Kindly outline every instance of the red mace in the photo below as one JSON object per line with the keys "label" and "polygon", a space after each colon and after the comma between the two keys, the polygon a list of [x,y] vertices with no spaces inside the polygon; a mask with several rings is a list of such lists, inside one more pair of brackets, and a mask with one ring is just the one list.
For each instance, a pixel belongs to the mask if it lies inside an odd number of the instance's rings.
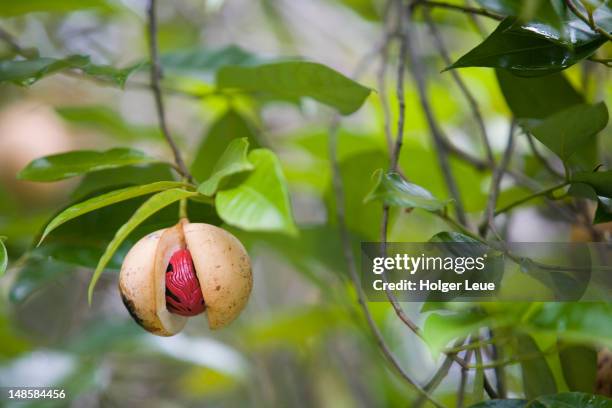
{"label": "red mace", "polygon": [[172,313],[184,316],[194,316],[201,313],[205,310],[205,304],[190,252],[186,248],[175,252],[172,256],[167,267],[166,274],[166,305],[168,310]]}

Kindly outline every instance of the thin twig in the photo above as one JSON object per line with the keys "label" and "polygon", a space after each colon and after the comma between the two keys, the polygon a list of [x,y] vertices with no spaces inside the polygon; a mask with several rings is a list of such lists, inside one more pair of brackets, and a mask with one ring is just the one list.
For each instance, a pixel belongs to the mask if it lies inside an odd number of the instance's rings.
{"label": "thin twig", "polygon": [[488,10],[487,9],[448,3],[440,1],[424,0],[414,2],[412,7],[421,6],[432,8],[440,8],[457,11],[470,14],[480,15],[494,19],[500,21],[504,19],[504,16]]}
{"label": "thin twig", "polygon": [[173,153],[175,162],[182,176],[191,182],[193,179],[183,159],[179,149],[170,133],[167,125],[160,83],[162,75],[158,52],[157,39],[157,28],[156,5],[156,0],[149,0],[147,12],[149,22],[148,26],[149,32],[149,48],[151,64],[150,75],[151,84],[150,85],[154,95],[159,123],[160,129]]}
{"label": "thin twig", "polygon": [[547,170],[550,174],[556,177],[564,178],[565,176],[556,170],[548,161],[537,148],[535,144],[533,135],[530,132],[526,131],[525,134],[526,137],[531,150],[535,158],[538,159]]}
{"label": "thin twig", "polygon": [[480,232],[483,237],[485,237],[487,229],[490,229],[501,242],[502,239],[496,228],[494,219],[497,202],[501,188],[501,183],[505,172],[508,167],[513,150],[514,144],[515,121],[511,120],[508,138],[507,146],[499,166],[495,170],[491,182],[489,195],[485,212],[484,219],[481,225]]}
{"label": "thin twig", "polygon": [[380,51],[380,64],[377,73],[377,81],[378,93],[381,104],[383,115],[384,130],[388,153],[392,154],[393,142],[391,127],[391,112],[387,98],[386,85],[386,76],[388,65],[390,40],[393,29],[388,29],[389,22],[389,18],[394,14],[390,12],[393,2],[392,0],[388,0],[385,6],[385,14],[384,18],[385,24],[385,36],[387,40],[384,44]]}
{"label": "thin twig", "polygon": [[[402,367],[399,362],[389,348],[376,324],[368,307],[365,293],[361,285],[351,244],[351,239],[346,225],[345,212],[344,190],[341,177],[340,168],[337,157],[337,145],[338,139],[337,134],[340,122],[340,114],[335,114],[331,122],[328,139],[328,151],[332,173],[332,183],[336,206],[336,217],[344,256],[349,272],[350,277],[356,292],[358,303],[379,348],[387,360],[405,382],[414,387],[419,394],[432,403],[435,407],[444,408],[441,404],[434,400],[420,385],[416,383]],[[353,77],[357,77],[362,74],[371,59],[371,55],[379,53],[382,47],[386,46],[390,38],[386,34],[382,41],[374,47],[373,52],[366,54],[355,70]]]}
{"label": "thin twig", "polygon": [[[476,14],[471,13],[467,13],[467,16],[469,20],[474,26],[476,29],[478,33],[483,39],[486,38],[486,31],[482,24],[478,15]],[[471,7],[471,3],[470,0],[465,0],[466,6]]]}
{"label": "thin twig", "polygon": [[387,345],[368,308],[366,298],[360,283],[356,264],[352,250],[350,237],[346,226],[345,217],[344,191],[340,174],[340,168],[337,159],[337,131],[339,124],[339,116],[336,115],[331,125],[328,140],[328,145],[330,161],[332,169],[332,178],[334,193],[336,201],[336,216],[342,244],[343,254],[349,270],[349,273],[357,294],[358,302],[366,318],[367,323],[375,339],[378,346],[387,360],[398,373],[404,381],[408,383],[417,390],[417,392],[428,400],[435,406],[439,408],[443,408],[443,406],[432,398],[425,390],[412,379],[408,373],[404,370]]}
{"label": "thin twig", "polygon": [[607,67],[612,67],[612,59],[600,58],[592,57],[590,57],[586,60],[590,61],[605,65]]}
{"label": "thin twig", "polygon": [[594,31],[598,33],[607,38],[608,41],[612,41],[612,35],[607,31],[598,25],[596,23],[590,13],[588,17],[583,14],[579,9],[573,2],[572,0],[565,0],[565,4],[569,7],[573,14],[575,15],[584,22]]}
{"label": "thin twig", "polygon": [[416,83],[421,106],[424,111],[437,154],[439,165],[448,190],[451,196],[454,200],[454,206],[457,217],[461,224],[467,225],[467,219],[458,187],[450,167],[447,145],[444,141],[446,139],[434,115],[427,95],[426,82],[426,77],[423,65],[414,43],[415,38],[411,18],[411,7],[406,7],[406,15],[407,25],[405,34],[407,49],[411,59],[412,67],[412,74]]}
{"label": "thin twig", "polygon": [[26,49],[21,46],[20,45],[13,35],[4,29],[0,27],[0,40],[4,41],[12,50],[14,53],[19,55],[25,58],[31,58],[32,54],[31,50]]}
{"label": "thin twig", "polygon": [[[495,162],[492,150],[488,138],[486,127],[477,101],[469,89],[464,82],[457,70],[451,70],[450,72],[451,76],[470,106],[474,119],[478,125],[487,159],[491,167],[494,167]],[[429,10],[425,10],[423,13],[425,20],[433,36],[434,42],[446,66],[451,65],[452,62],[441,35],[431,17]]]}
{"label": "thin twig", "polygon": [[[458,388],[457,402],[456,407],[459,408],[463,408],[464,404],[466,387],[467,385],[468,370],[466,367],[462,367],[461,370],[459,387]],[[468,363],[470,362],[472,354],[473,354],[473,350],[465,350],[464,360]]]}
{"label": "thin twig", "polygon": [[[398,115],[397,130],[394,148],[390,153],[390,171],[397,172],[398,168],[399,158],[403,142],[406,107],[405,103],[404,84],[407,54],[406,39],[406,35],[401,35],[400,40],[400,50],[397,74],[396,91],[396,95],[398,103]],[[396,314],[403,323],[416,334],[420,336],[420,330],[416,324],[406,315],[392,291],[385,285],[385,293]],[[381,225],[381,256],[386,256],[387,239],[390,207],[384,203],[383,207]],[[402,9],[401,1],[396,2],[399,10]],[[382,276],[384,282],[388,280],[385,272]],[[402,19],[400,19],[399,30],[402,31]]]}
{"label": "thin twig", "polygon": [[552,199],[550,196],[553,192],[557,190],[567,186],[570,182],[564,181],[564,182],[551,187],[540,191],[522,198],[500,209],[495,211],[494,215],[496,216],[503,213],[507,212],[512,209],[533,199],[540,197],[547,197]]}

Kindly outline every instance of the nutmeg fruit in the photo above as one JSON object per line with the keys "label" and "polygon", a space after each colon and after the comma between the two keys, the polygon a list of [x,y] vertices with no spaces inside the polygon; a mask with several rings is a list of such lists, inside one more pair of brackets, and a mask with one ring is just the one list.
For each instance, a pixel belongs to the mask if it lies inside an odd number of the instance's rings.
{"label": "nutmeg fruit", "polygon": [[177,225],[151,233],[140,240],[130,249],[123,262],[119,278],[119,288],[123,302],[134,320],[146,330],[159,336],[171,336],[181,331],[186,324],[187,318],[205,312],[210,329],[217,329],[226,326],[238,316],[247,303],[252,287],[252,276],[250,262],[247,252],[238,239],[227,231],[212,225],[181,220]]}

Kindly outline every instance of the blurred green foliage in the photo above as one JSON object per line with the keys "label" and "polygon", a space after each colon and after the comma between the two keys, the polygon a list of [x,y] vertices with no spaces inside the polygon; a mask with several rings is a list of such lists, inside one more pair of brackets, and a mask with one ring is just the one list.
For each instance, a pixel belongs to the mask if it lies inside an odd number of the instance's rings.
{"label": "blurred green foliage", "polygon": [[[0,4],[0,83],[0,110],[24,99],[52,106],[74,145],[73,151],[50,151],[31,158],[23,170],[0,166],[0,271],[3,296],[0,305],[0,386],[42,385],[65,388],[72,406],[410,406],[418,397],[386,363],[361,314],[343,255],[329,152],[330,120],[338,113],[343,115],[337,135],[345,221],[355,255],[360,241],[379,241],[383,202],[391,206],[388,241],[466,240],[437,217],[454,205],[438,163],[436,147],[429,135],[415,83],[405,80],[407,115],[398,173],[386,173],[390,163],[385,127],[395,136],[398,113],[396,82],[397,43],[390,44],[388,74],[381,83],[376,63],[357,81],[349,78],[357,59],[375,45],[389,6],[380,1],[356,0],[279,1],[160,2],[159,31],[164,92],[170,125],[194,177],[194,185],[184,185],[158,128],[148,86],[144,3],[94,0],[24,0]],[[574,196],[585,206],[598,206],[595,222],[610,221],[611,148],[607,106],[611,101],[607,67],[599,61],[610,58],[607,40],[557,1],[480,0],[479,5],[505,18],[500,22],[479,20],[476,26],[491,33],[483,40],[466,15],[437,8],[433,16],[456,62],[449,68],[486,67],[457,70],[479,103],[495,158],[502,156],[511,116],[520,126],[511,165],[540,189],[564,181],[573,187],[559,202],[570,208]],[[473,353],[465,402],[476,407],[609,407],[609,400],[593,395],[597,349],[612,346],[612,308],[602,303],[430,303],[401,305],[422,329],[423,341],[402,326],[388,303],[369,303],[375,323],[404,368],[421,383],[427,383],[456,339],[468,338],[485,343]],[[116,291],[116,272],[129,248],[145,234],[176,224],[183,197],[191,220],[225,226],[245,244],[254,263],[255,289],[247,310],[229,329],[209,332],[202,317],[191,319],[184,333],[169,339],[155,339],[130,321]],[[479,158],[485,152],[468,103],[446,71],[415,5],[415,19],[433,112],[453,144]],[[508,216],[503,233],[518,240],[570,240],[569,228],[587,228],[561,219],[538,200],[530,200],[527,220]],[[475,224],[487,206],[492,172],[454,155],[449,160],[467,214]],[[493,378],[493,364],[505,365],[508,394],[519,399],[485,401],[484,382]],[[498,209],[530,196],[534,190],[507,178],[501,186]],[[434,395],[449,406],[456,406],[461,372],[454,367]],[[23,180],[46,182],[72,178],[48,197]],[[516,267],[525,280],[507,291],[518,294],[540,289],[537,280]],[[610,11],[607,2],[592,9],[595,21],[610,32]],[[51,132],[43,127],[22,144],[40,144]],[[87,289],[93,272],[98,283],[92,306],[87,305]],[[491,343],[496,345],[498,357],[490,355]],[[532,132],[535,151],[526,141]],[[19,155],[0,143],[9,156]]]}

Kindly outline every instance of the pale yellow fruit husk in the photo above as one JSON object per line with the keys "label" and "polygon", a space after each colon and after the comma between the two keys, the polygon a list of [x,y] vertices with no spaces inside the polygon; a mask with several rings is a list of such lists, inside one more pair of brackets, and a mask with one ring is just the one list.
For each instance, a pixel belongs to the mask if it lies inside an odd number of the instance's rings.
{"label": "pale yellow fruit husk", "polygon": [[[187,318],[167,312],[160,314],[157,304],[161,306],[159,293],[165,293],[165,275],[160,280],[158,271],[156,280],[156,260],[166,258],[162,254],[158,254],[158,248],[165,248],[169,245],[168,240],[175,238],[176,227],[167,229],[157,231],[142,238],[130,249],[123,262],[119,277],[119,287],[122,299],[126,307],[136,322],[149,332],[161,336],[171,336],[181,331],[186,323]],[[164,288],[155,284],[160,281]],[[165,295],[162,300],[165,310]]]}
{"label": "pale yellow fruit husk", "polygon": [[251,268],[249,257],[245,249],[239,240],[227,231],[212,225],[200,223],[185,223],[183,229],[186,243],[192,257],[206,306],[206,313],[210,329],[216,329],[226,326],[236,318],[247,304],[253,284]]}

